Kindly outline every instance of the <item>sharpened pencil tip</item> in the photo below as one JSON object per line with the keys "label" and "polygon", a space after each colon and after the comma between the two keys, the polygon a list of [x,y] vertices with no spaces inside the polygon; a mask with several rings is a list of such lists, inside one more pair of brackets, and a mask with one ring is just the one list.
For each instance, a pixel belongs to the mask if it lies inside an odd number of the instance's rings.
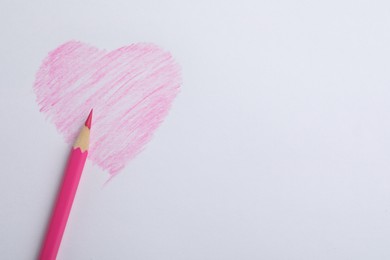
{"label": "sharpened pencil tip", "polygon": [[91,128],[92,118],[93,110],[92,108],[87,119],[85,123],[85,126],[89,128],[90,130]]}

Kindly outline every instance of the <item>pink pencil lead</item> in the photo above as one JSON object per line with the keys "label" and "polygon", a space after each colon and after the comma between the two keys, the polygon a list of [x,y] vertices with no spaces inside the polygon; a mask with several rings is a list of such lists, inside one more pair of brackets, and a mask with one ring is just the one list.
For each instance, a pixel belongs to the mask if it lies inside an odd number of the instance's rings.
{"label": "pink pencil lead", "polygon": [[93,110],[92,108],[87,119],[85,123],[85,126],[89,128],[90,130],[91,128],[92,118]]}

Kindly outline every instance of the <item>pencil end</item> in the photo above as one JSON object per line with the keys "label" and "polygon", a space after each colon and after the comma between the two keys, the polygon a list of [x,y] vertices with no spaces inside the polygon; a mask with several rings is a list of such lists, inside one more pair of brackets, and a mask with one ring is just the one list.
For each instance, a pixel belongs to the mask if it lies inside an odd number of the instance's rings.
{"label": "pencil end", "polygon": [[90,130],[92,122],[92,118],[93,110],[92,108],[85,122],[85,123],[80,132],[73,146],[74,149],[79,148],[81,149],[81,152],[88,150],[89,144],[89,140]]}
{"label": "pencil end", "polygon": [[89,129],[91,129],[92,118],[93,110],[92,108],[87,119],[85,123],[85,126]]}

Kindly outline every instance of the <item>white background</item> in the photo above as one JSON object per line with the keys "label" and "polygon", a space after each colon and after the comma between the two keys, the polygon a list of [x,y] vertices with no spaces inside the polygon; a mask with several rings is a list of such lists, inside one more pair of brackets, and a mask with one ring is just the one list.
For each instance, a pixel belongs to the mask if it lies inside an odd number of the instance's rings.
{"label": "white background", "polygon": [[103,187],[108,175],[88,161],[57,259],[208,260],[264,259],[277,260],[365,259],[390,260],[390,5],[388,1],[352,1],[341,0],[319,1],[77,1],[2,1],[0,6],[0,146],[0,259],[33,259],[37,256],[69,150],[60,135],[38,110],[32,88],[36,72],[47,53],[68,40],[78,40],[109,50],[137,42],[153,42],[172,52],[183,71],[183,87],[169,115],[145,150],[107,185]]}

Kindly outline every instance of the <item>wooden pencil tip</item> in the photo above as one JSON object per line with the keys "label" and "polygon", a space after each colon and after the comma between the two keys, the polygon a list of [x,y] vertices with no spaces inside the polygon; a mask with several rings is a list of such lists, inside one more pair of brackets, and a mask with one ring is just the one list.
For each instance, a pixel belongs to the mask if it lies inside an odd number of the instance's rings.
{"label": "wooden pencil tip", "polygon": [[93,110],[92,108],[87,119],[85,123],[85,126],[89,129],[91,129],[92,118]]}

